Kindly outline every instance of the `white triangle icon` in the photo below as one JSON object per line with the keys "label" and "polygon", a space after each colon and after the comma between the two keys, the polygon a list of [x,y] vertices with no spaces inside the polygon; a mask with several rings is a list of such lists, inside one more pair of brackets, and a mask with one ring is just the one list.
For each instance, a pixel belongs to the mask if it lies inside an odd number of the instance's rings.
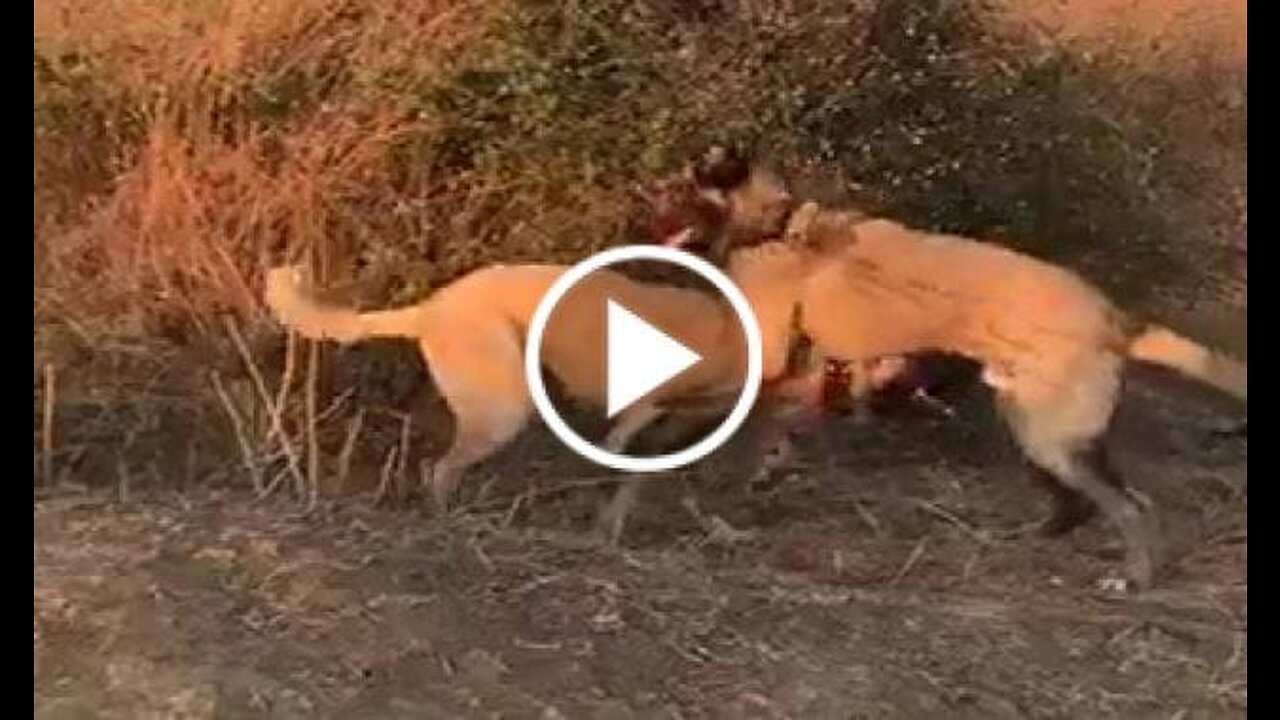
{"label": "white triangle icon", "polygon": [[606,332],[607,340],[607,392],[606,413],[610,419],[642,397],[700,361],[701,357],[612,300],[607,300]]}

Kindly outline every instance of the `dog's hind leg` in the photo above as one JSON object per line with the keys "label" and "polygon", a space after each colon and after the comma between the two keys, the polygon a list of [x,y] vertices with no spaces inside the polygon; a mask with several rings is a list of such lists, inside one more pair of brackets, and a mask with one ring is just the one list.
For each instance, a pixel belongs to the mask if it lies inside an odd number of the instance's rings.
{"label": "dog's hind leg", "polygon": [[1097,512],[1097,505],[1084,493],[1060,482],[1055,474],[1032,462],[1030,469],[1031,480],[1036,484],[1042,486],[1050,493],[1051,501],[1050,515],[1042,521],[1029,528],[1025,526],[1018,533],[1024,533],[1029,529],[1045,537],[1058,537],[1066,534],[1093,518]]}
{"label": "dog's hind leg", "polygon": [[454,415],[454,437],[450,449],[434,464],[429,483],[436,507],[443,511],[449,506],[463,472],[491,455],[514,439],[525,426],[532,409],[524,378],[522,352],[518,338],[509,328],[498,326],[490,328],[471,329],[449,336],[445,343],[423,338],[422,349],[435,383]]}
{"label": "dog's hind leg", "polygon": [[[1040,523],[1037,529],[1040,534],[1046,537],[1058,537],[1069,533],[1090,520],[1097,514],[1098,506],[1084,493],[1060,482],[1055,475],[1032,462],[1031,470],[1032,480],[1046,488],[1051,494],[1052,509],[1050,516]],[[1107,452],[1105,438],[1100,437],[1088,444],[1085,449],[1079,452],[1079,460],[1093,469],[1095,475],[1105,483],[1123,492],[1133,492],[1126,490],[1122,479],[1112,468]]]}
{"label": "dog's hind leg", "polygon": [[1126,546],[1126,575],[1140,590],[1150,587],[1154,579],[1160,546],[1159,530],[1149,502],[1135,492],[1115,485],[1114,476],[1099,454],[1087,448],[1074,450],[1039,451],[1041,457],[1037,462],[1044,463],[1058,481],[1081,494],[1098,507],[1111,522],[1121,530]]}
{"label": "dog's hind leg", "polygon": [[[1148,501],[1125,488],[1119,476],[1111,469],[1102,445],[1119,391],[1119,364],[1100,360],[1076,375],[1066,392],[1042,394],[1034,404],[1019,398],[1016,392],[1025,386],[1013,385],[1013,393],[1001,395],[1001,408],[1016,438],[1030,460],[1068,492],[1076,493],[1098,508],[1122,533],[1126,547],[1126,576],[1139,588],[1149,587],[1154,579],[1160,542],[1156,518]],[[1080,519],[1079,499],[1073,499],[1060,523],[1068,526]]]}
{"label": "dog's hind leg", "polygon": [[489,399],[490,405],[475,412],[476,403],[470,402],[456,407],[454,440],[446,454],[436,461],[431,473],[430,486],[434,501],[441,510],[447,509],[457,489],[461,476],[466,469],[484,460],[513,440],[525,426],[528,416],[528,407],[509,402],[499,403]]}

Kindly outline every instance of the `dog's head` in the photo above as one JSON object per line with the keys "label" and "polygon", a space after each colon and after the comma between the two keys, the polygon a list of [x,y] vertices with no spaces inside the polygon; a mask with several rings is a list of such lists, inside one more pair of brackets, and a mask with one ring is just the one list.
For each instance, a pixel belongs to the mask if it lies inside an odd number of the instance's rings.
{"label": "dog's head", "polygon": [[635,186],[632,196],[640,202],[646,219],[646,234],[652,242],[675,247],[688,247],[697,243],[706,241],[723,220],[723,210],[713,199],[702,196],[693,177],[691,167],[687,167],[680,172],[660,178],[646,185]]}
{"label": "dog's head", "polygon": [[694,165],[693,174],[700,193],[721,208],[724,231],[733,245],[749,245],[779,237],[785,228],[788,218],[796,205],[796,199],[785,181],[766,167],[751,160],[740,150],[717,147],[712,149]]}
{"label": "dog's head", "polygon": [[748,245],[779,237],[796,202],[785,182],[769,170],[751,161],[742,150],[717,146],[711,149],[695,162],[687,164],[679,173],[657,181],[649,187],[636,190],[650,209],[650,231],[653,239],[666,245],[690,249],[700,244],[717,243],[737,246]]}

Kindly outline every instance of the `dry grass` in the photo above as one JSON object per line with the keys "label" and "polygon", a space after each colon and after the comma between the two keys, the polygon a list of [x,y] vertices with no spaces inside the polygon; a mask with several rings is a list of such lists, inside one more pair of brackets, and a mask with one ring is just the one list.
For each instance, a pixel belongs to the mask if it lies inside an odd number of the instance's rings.
{"label": "dry grass", "polygon": [[[256,275],[264,265],[311,252],[324,267],[351,261],[349,254],[378,237],[397,244],[421,231],[398,207],[405,196],[425,196],[430,177],[402,171],[387,161],[395,144],[430,131],[432,120],[402,106],[403,89],[386,82],[400,73],[413,80],[444,69],[444,58],[483,25],[493,3],[326,3],[307,0],[163,4],[123,1],[101,4],[70,1],[38,5],[35,27],[36,69],[36,362],[81,362],[72,375],[60,457],[101,480],[103,463],[82,463],[95,447],[116,458],[114,478],[171,453],[153,446],[141,453],[138,438],[161,433],[158,443],[174,442],[184,435],[170,420],[174,411],[191,423],[193,408],[214,402],[205,367],[171,348],[222,348],[232,375],[228,382],[250,427],[239,432],[244,445],[274,457],[273,434],[255,435],[265,410],[243,381],[248,364],[237,362],[217,315],[229,313],[253,325],[260,319]],[[205,473],[221,464],[217,458],[202,458]],[[217,404],[196,411],[197,417],[214,417]],[[232,449],[215,441],[214,454]],[[54,448],[44,447],[46,468]]]}
{"label": "dry grass", "polygon": [[[62,217],[48,218],[36,234],[46,264],[39,271],[44,298],[62,313],[116,321],[115,332],[139,329],[130,311],[180,315],[167,320],[208,333],[212,315],[226,310],[251,319],[258,308],[253,271],[268,262],[312,250],[326,267],[353,238],[409,235],[413,230],[388,227],[397,197],[421,194],[428,177],[397,177],[387,160],[390,149],[410,135],[430,132],[430,119],[407,110],[399,100],[401,88],[378,86],[399,73],[420,79],[472,31],[483,28],[484,3],[326,3],[307,0],[280,0],[266,3],[236,2],[161,5],[133,2],[98,5],[65,1],[57,13],[47,7],[36,20],[37,112],[59,110],[59,91],[76,91],[76,101],[92,103],[69,121],[100,120],[80,137],[48,133],[66,144],[36,143],[37,204],[43,191],[80,195],[78,204],[64,197]],[[99,132],[125,124],[120,133]]]}

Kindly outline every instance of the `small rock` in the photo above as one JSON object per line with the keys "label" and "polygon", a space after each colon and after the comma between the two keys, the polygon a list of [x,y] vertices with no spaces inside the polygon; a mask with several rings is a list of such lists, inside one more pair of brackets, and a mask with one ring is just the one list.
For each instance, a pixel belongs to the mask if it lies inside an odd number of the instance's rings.
{"label": "small rock", "polygon": [[1098,585],[1101,590],[1105,592],[1121,594],[1125,593],[1128,587],[1128,583],[1126,579],[1118,577],[1105,577],[1099,580]]}
{"label": "small rock", "polygon": [[229,564],[235,560],[237,554],[234,550],[226,548],[203,548],[192,555],[193,559],[202,560],[210,560],[222,564]]}
{"label": "small rock", "polygon": [[491,682],[498,680],[500,676],[509,670],[498,657],[480,648],[473,648],[465,653],[458,661],[458,667],[463,672],[478,680]]}

